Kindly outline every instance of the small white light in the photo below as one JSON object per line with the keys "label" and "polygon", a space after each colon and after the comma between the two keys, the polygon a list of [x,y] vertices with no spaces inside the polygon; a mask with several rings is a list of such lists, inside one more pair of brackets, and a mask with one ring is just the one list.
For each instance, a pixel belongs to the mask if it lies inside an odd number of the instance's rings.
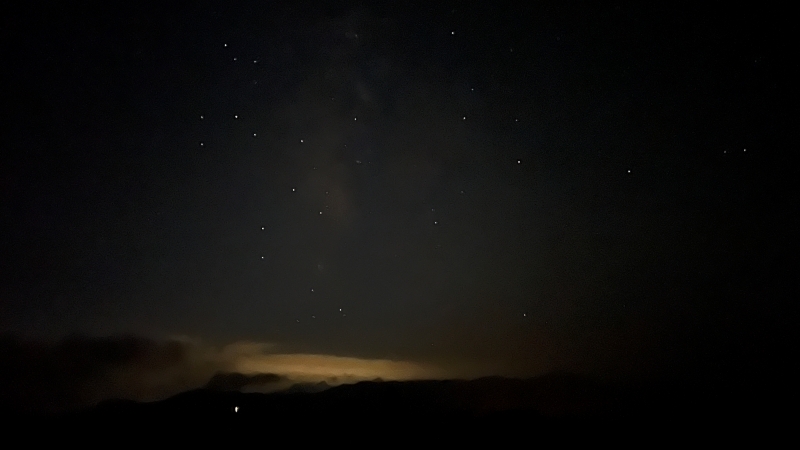
{"label": "small white light", "polygon": [[234,408],[234,412],[238,413],[239,408],[237,407],[239,406],[235,406]]}

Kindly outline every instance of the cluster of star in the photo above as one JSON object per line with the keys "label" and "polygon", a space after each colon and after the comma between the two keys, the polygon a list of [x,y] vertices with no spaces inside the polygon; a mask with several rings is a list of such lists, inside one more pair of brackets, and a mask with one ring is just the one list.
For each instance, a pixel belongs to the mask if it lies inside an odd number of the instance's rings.
{"label": "cluster of star", "polygon": [[[480,111],[467,111],[456,116],[459,122],[469,127],[471,123],[480,123]],[[438,229],[447,230],[442,221],[442,216],[438,214],[436,208],[429,208],[432,216],[429,223]],[[295,142],[301,146],[314,145],[308,143],[316,141],[313,132],[306,132],[307,134],[303,136],[295,136]],[[315,216],[323,220],[329,207],[328,202],[323,202],[320,207],[314,208],[308,220]],[[508,165],[517,166],[525,170],[524,157],[510,157],[506,156]],[[259,58],[242,58],[239,56],[227,55],[228,60],[238,64],[245,60],[257,65],[259,62]],[[513,131],[515,126],[523,126],[525,121],[521,124],[520,117],[512,117],[508,119],[511,123],[511,128]],[[480,90],[476,90],[474,86],[469,86],[464,90],[464,95],[480,95]],[[372,162],[368,160],[355,159],[351,162],[356,165],[367,164],[365,165],[371,167]],[[307,290],[308,294],[319,296],[324,295],[318,288],[314,287]],[[299,189],[303,189],[302,183],[298,183],[290,189],[289,194],[297,194]],[[462,34],[454,30],[450,30],[448,34],[458,42],[458,38]],[[347,317],[342,308],[338,306],[330,309],[338,312],[340,317]],[[367,125],[361,125],[364,121],[359,121],[359,115],[353,113],[352,117],[352,122],[357,122],[362,126],[369,126]],[[253,138],[258,138],[260,134],[258,130],[252,129],[248,133]],[[241,117],[237,112],[231,115],[229,120],[240,121]],[[337,96],[326,94],[324,100],[336,101]],[[231,47],[226,43],[222,43],[223,48],[231,50]],[[509,53],[514,53],[514,47],[506,47]],[[312,321],[317,319],[316,313],[309,316]],[[523,318],[528,318],[528,313],[526,312],[520,313]],[[206,115],[204,114],[199,115],[200,120],[206,120]],[[268,232],[267,227],[261,226],[261,232]],[[466,190],[458,190],[459,195],[464,195]],[[207,144],[202,141],[198,144],[204,148]],[[310,170],[317,170],[317,166],[309,166]],[[441,249],[442,245],[439,243],[435,244],[437,249]],[[627,168],[626,173],[631,174],[633,169]],[[261,260],[269,259],[264,255],[260,255]],[[329,191],[325,190],[324,194],[327,199]],[[302,319],[296,318],[296,323],[300,323]],[[258,80],[253,80],[254,85],[258,83]],[[519,57],[518,52],[512,57]],[[561,35],[556,38],[560,40]],[[324,99],[320,98],[320,102]]]}

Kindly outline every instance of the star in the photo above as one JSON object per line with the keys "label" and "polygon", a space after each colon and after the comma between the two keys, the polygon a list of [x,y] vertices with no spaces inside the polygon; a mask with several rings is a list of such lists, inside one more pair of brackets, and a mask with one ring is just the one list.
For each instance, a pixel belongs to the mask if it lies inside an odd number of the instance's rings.
{"label": "star", "polygon": [[204,116],[202,115],[200,115],[200,119],[203,120],[204,118]]}
{"label": "star", "polygon": [[238,119],[238,115],[234,115],[234,119]]}

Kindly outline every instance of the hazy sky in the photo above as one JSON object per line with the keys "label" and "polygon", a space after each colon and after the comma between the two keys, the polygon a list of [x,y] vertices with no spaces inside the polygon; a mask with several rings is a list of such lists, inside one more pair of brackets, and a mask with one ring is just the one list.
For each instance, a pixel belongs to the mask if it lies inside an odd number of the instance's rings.
{"label": "hazy sky", "polygon": [[[533,375],[552,370],[623,374],[690,368],[746,351],[779,312],[782,270],[775,263],[788,251],[785,236],[794,204],[787,201],[781,130],[795,121],[789,111],[786,52],[782,25],[757,12],[644,7],[620,2],[506,8],[492,3],[427,5],[351,3],[195,2],[183,10],[162,5],[85,8],[55,6],[9,14],[4,20],[6,130],[2,166],[2,280],[0,330],[13,339],[55,340],[74,334],[95,337],[133,335],[160,341],[178,337],[208,346],[253,345],[273,363],[285,355],[301,355],[308,372],[358,359],[368,365],[394,364],[392,373]],[[284,376],[289,366],[269,366]]]}

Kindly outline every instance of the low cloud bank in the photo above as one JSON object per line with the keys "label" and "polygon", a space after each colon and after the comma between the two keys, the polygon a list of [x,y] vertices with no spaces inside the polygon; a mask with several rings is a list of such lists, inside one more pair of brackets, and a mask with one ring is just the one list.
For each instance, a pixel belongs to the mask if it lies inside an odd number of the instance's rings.
{"label": "low cloud bank", "polygon": [[141,401],[159,400],[183,391],[204,387],[212,389],[269,392],[284,389],[296,383],[316,383],[323,381],[331,385],[372,379],[397,380],[444,378],[446,374],[440,369],[413,362],[313,354],[280,354],[278,346],[269,343],[239,342],[220,347],[208,346],[192,339],[176,338],[160,341],[134,336],[97,338],[89,337],[72,337],[53,343],[22,340],[7,336],[0,338],[0,407],[8,412],[54,412],[84,408],[109,399],[127,399]]}

